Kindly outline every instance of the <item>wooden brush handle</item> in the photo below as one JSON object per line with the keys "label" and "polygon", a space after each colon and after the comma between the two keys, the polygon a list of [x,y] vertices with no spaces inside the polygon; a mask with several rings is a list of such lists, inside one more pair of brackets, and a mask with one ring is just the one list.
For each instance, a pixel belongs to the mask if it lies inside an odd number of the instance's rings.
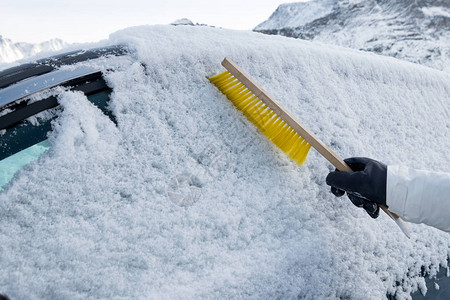
{"label": "wooden brush handle", "polygon": [[[340,171],[347,172],[352,172],[353,170],[330,148],[326,145],[315,135],[307,128],[290,114],[271,96],[261,87],[247,74],[234,63],[231,59],[226,57],[222,62],[222,65],[238,80],[242,83],[254,94],[260,99],[293,129],[313,147],[334,166]],[[389,211],[387,207],[379,205],[382,210],[392,218],[393,218],[405,234],[408,235],[399,223],[401,220],[397,215]]]}

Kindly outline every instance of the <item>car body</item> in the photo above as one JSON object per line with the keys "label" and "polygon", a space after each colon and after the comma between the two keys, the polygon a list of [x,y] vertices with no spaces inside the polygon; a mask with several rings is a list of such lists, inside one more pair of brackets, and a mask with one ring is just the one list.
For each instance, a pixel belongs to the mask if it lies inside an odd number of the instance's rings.
{"label": "car body", "polygon": [[[121,56],[129,53],[125,46],[117,45],[93,49],[74,51],[14,67],[0,72],[0,173],[0,190],[12,179],[15,173],[31,161],[35,160],[51,146],[46,140],[48,132],[52,130],[51,124],[52,118],[36,123],[29,119],[43,112],[54,109],[58,109],[59,104],[56,95],[43,96],[37,100],[32,96],[59,86],[69,89],[83,92],[91,102],[101,109],[111,120],[115,122],[114,116],[108,108],[108,102],[112,90],[105,81],[101,68],[94,67],[79,63],[108,56]],[[412,295],[412,299],[450,299],[450,277],[447,277],[446,270],[442,269],[434,279],[425,278],[428,289],[427,297],[422,296],[419,291]],[[434,289],[436,281],[441,286],[439,290]],[[65,66],[73,66],[70,68],[61,68]],[[393,299],[388,295],[388,299]]]}

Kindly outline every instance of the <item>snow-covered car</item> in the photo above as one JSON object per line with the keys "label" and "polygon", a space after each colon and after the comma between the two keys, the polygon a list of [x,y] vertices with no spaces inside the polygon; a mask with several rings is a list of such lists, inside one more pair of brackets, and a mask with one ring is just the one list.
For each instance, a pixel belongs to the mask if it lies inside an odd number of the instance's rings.
{"label": "snow-covered car", "polygon": [[422,225],[412,225],[412,239],[407,239],[387,216],[372,220],[347,201],[333,197],[323,179],[332,168],[313,150],[305,166],[299,167],[271,146],[208,80],[208,76],[224,71],[220,64],[223,57],[230,56],[326,142],[341,155],[359,154],[384,157],[389,161],[446,170],[450,163],[439,158],[450,146],[445,134],[449,127],[447,98],[450,94],[448,75],[436,70],[393,59],[336,47],[255,33],[196,26],[142,26],[112,34],[108,43],[119,45],[63,54],[0,72],[0,165],[2,190],[0,197],[0,291],[12,298],[79,299],[85,298],[260,299],[379,299],[390,297],[422,299],[420,292],[448,297],[449,286],[448,263],[450,241],[447,233]]}
{"label": "snow-covered car", "polygon": [[50,147],[47,141],[47,135],[51,128],[51,122],[55,116],[45,117],[45,113],[58,107],[57,97],[48,92],[57,87],[83,92],[90,101],[98,107],[114,121],[114,117],[108,107],[109,95],[111,91],[102,76],[101,68],[83,65],[84,62],[110,56],[120,56],[126,54],[126,49],[121,46],[109,46],[95,49],[73,51],[0,71],[0,189],[9,181],[18,170],[31,161],[36,159]]}

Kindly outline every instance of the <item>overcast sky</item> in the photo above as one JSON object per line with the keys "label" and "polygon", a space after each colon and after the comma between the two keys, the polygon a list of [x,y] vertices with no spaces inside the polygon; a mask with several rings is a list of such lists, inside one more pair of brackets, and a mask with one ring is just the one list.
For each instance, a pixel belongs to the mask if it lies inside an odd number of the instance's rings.
{"label": "overcast sky", "polygon": [[184,17],[191,19],[195,23],[202,23],[227,28],[249,30],[268,18],[279,4],[287,2],[299,2],[299,0],[226,0],[222,1],[202,0],[151,0],[145,1],[133,0],[0,0],[0,35],[15,41],[38,42],[54,38],[60,38],[68,42],[89,42],[107,38],[109,34],[119,29],[137,25],[152,24],[167,24]]}

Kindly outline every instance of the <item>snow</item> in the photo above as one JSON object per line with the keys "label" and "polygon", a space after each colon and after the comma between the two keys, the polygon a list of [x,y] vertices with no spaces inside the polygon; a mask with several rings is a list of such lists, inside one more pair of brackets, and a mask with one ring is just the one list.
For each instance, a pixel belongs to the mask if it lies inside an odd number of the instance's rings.
{"label": "snow", "polygon": [[[413,167],[450,172],[450,106],[450,74],[403,61],[328,45],[250,32],[188,26],[142,26],[119,31],[111,35],[108,44],[126,43],[132,52],[128,62],[121,64],[111,58],[83,63],[89,65],[103,66],[108,84],[113,88],[111,107],[118,121],[117,127],[79,92],[61,91],[59,100],[65,111],[54,121],[49,140],[51,148],[19,173],[0,195],[0,291],[13,299],[32,298],[80,299],[89,298],[187,299],[210,298],[231,298],[382,299],[387,293],[397,293],[399,299],[407,298],[411,291],[427,288],[420,276],[422,266],[433,276],[440,266],[446,266],[450,251],[450,234],[422,225],[411,224],[412,237],[409,241],[386,215],[373,220],[346,199],[333,197],[324,178],[333,167],[312,149],[304,166],[298,167],[262,136],[206,78],[223,71],[220,61],[228,55],[298,118],[341,156],[368,156],[389,164],[398,163]],[[117,66],[115,72],[107,70],[109,61]]]}
{"label": "snow", "polygon": [[193,26],[195,24],[192,21],[186,18],[183,18],[179,19],[171,23],[171,25],[176,25],[174,26],[183,25],[189,25]]}
{"label": "snow", "polygon": [[424,7],[422,8],[422,12],[426,15],[432,17],[438,16],[442,16],[448,18],[450,18],[450,11],[445,7],[433,6],[435,7]]}
{"label": "snow", "polygon": [[316,0],[304,3],[293,3],[280,5],[270,18],[258,26],[253,30],[265,33],[276,34],[322,42],[394,57],[449,72],[450,68],[450,34],[448,18],[450,14],[450,1],[441,1],[440,6],[434,1],[414,1],[336,0]]}
{"label": "snow", "polygon": [[302,26],[315,20],[326,16],[332,12],[337,4],[337,0],[315,0],[317,1],[312,1],[293,3],[289,3],[280,5],[270,18],[257,26],[254,30],[258,31],[263,30],[270,30],[288,28],[294,28]]}
{"label": "snow", "polygon": [[41,52],[43,52],[47,54],[51,51],[59,50],[67,47],[69,45],[63,41],[59,39],[54,39],[40,43],[34,44],[27,43],[21,42],[16,43],[7,38],[3,38],[0,34],[0,66],[5,65],[14,61],[28,57],[33,56]]}

